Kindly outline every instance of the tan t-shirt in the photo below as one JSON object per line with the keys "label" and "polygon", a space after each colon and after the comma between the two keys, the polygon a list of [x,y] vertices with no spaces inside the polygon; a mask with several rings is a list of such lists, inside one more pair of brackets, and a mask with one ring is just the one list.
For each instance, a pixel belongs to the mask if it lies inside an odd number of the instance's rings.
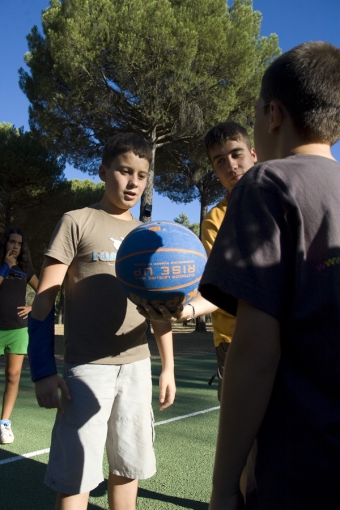
{"label": "tan t-shirt", "polygon": [[129,232],[141,223],[137,220],[125,221],[113,217],[101,210],[99,204],[66,213],[56,227],[45,255],[55,259],[69,266],[65,279],[65,361],[73,363],[123,364],[144,359],[150,355],[146,337],[146,322],[136,310],[136,306],[126,298],[115,275],[115,263],[117,251],[122,241]]}

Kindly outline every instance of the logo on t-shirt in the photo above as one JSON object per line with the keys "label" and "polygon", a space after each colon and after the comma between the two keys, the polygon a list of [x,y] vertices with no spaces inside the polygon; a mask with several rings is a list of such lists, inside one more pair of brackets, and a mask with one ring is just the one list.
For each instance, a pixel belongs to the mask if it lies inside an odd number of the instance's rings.
{"label": "logo on t-shirt", "polygon": [[95,261],[112,262],[116,260],[117,252],[124,238],[120,237],[119,239],[115,239],[114,237],[110,237],[109,240],[113,243],[113,247],[114,247],[116,251],[109,252],[104,250],[102,251],[94,251],[92,256],[92,260]]}
{"label": "logo on t-shirt", "polygon": [[322,263],[318,264],[316,267],[318,271],[321,271],[333,266],[336,265],[340,264],[340,257],[332,257]]}
{"label": "logo on t-shirt", "polygon": [[26,273],[17,269],[10,268],[10,272],[7,278],[10,279],[26,279]]}

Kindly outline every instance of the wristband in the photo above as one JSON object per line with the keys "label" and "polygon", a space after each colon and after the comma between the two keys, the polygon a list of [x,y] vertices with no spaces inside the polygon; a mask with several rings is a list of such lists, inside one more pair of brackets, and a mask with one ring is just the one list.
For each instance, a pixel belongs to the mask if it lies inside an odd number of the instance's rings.
{"label": "wristband", "polygon": [[0,268],[0,276],[1,276],[5,279],[10,273],[10,267],[5,261],[2,266]]}
{"label": "wristband", "polygon": [[187,319],[190,320],[195,318],[195,309],[194,305],[193,305],[190,303],[187,304],[192,307],[192,315]]}
{"label": "wristband", "polygon": [[45,377],[57,374],[54,352],[54,306],[51,310],[43,322],[32,317],[30,312],[28,316],[28,332],[29,336],[28,353],[32,381],[34,382]]}

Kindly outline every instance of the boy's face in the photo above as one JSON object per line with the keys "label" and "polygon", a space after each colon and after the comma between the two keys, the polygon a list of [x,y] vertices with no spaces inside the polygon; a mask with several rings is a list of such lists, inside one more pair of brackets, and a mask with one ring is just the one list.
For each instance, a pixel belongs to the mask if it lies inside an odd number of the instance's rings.
{"label": "boy's face", "polygon": [[99,168],[99,175],[101,180],[105,182],[105,190],[104,197],[109,202],[112,209],[112,214],[118,214],[131,208],[138,202],[145,188],[149,169],[149,163],[145,158],[141,158],[130,151],[117,156],[113,159],[109,168],[102,164]]}
{"label": "boy's face", "polygon": [[223,186],[231,192],[234,187],[244,174],[248,170],[256,163],[256,157],[255,148],[249,149],[245,141],[241,139],[240,141],[229,140],[221,144],[214,145],[209,151],[210,158],[212,162],[213,170],[215,174]]}

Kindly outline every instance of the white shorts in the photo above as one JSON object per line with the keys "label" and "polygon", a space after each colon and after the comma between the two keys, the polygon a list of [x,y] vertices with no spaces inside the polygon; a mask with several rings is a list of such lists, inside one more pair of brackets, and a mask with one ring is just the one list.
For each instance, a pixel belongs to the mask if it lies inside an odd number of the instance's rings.
{"label": "white shorts", "polygon": [[156,473],[156,465],[154,451],[154,422],[151,401],[152,396],[151,363],[148,358],[131,364],[119,365],[78,364],[65,363],[64,377],[71,395],[72,401],[62,400],[64,415],[58,412],[52,434],[50,454],[45,483],[54,490],[67,494],[78,494],[91,491],[103,481],[103,453],[106,446],[110,472],[131,479],[147,479]]}

